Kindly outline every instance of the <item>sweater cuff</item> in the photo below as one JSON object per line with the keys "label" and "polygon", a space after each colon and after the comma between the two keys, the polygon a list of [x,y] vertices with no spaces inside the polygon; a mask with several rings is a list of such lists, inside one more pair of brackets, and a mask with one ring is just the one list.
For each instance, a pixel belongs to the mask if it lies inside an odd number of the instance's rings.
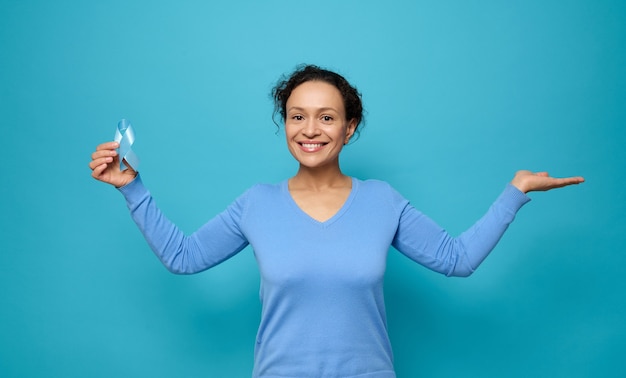
{"label": "sweater cuff", "polygon": [[130,208],[134,207],[133,205],[137,204],[143,200],[149,193],[147,189],[144,185],[139,174],[130,182],[122,187],[118,188],[119,192],[125,197],[126,201]]}
{"label": "sweater cuff", "polygon": [[508,183],[500,197],[504,206],[510,209],[514,212],[517,212],[522,206],[531,201],[531,198],[529,197],[512,184]]}

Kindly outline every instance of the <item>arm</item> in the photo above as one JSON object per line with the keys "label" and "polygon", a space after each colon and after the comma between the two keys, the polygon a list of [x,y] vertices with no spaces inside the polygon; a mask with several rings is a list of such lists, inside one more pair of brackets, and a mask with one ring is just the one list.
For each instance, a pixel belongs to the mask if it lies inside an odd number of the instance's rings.
{"label": "arm", "polygon": [[457,237],[453,237],[442,228],[429,218],[408,204],[402,212],[397,232],[392,245],[408,257],[434,271],[450,276],[470,276],[495,246],[513,220],[518,210],[531,199],[512,185],[507,185],[502,193],[483,216],[470,228]]}
{"label": "arm", "polygon": [[409,205],[404,208],[394,242],[394,247],[412,259],[435,271],[451,276],[467,276],[473,273],[495,246],[513,220],[518,210],[531,199],[525,195],[531,191],[544,191],[580,183],[585,180],[581,177],[559,178],[550,178],[546,172],[534,173],[527,171],[518,171],[511,182],[483,216],[470,228],[457,237],[452,237],[443,229],[430,219]]}
{"label": "arm", "polygon": [[187,236],[160,211],[154,200],[141,181],[141,177],[137,176],[135,180],[118,189],[125,197],[132,217],[152,249],[167,269],[174,273],[181,274],[190,274],[200,272],[216,265],[236,254],[248,245],[247,240],[239,228],[240,222],[244,207],[245,195],[241,197],[220,214],[212,219],[191,235]]}
{"label": "arm", "polygon": [[112,185],[118,188],[125,197],[132,217],[152,249],[166,267],[174,273],[187,274],[198,272],[209,268],[232,256],[247,246],[248,242],[239,229],[240,221],[244,206],[243,196],[226,210],[208,222],[192,235],[187,236],[164,216],[149,193],[144,186],[137,172],[130,168],[120,171],[118,154],[115,149],[119,147],[118,142],[108,142],[97,146],[89,166],[95,179]]}

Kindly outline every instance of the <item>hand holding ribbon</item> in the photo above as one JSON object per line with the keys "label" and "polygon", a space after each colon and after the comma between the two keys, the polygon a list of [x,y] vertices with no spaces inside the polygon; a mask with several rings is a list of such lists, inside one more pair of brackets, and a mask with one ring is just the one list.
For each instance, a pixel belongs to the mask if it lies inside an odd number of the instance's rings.
{"label": "hand holding ribbon", "polygon": [[123,119],[119,121],[116,131],[114,140],[119,143],[119,149],[118,149],[120,165],[120,170],[126,169],[125,164],[134,170],[138,172],[139,163],[139,159],[133,151],[132,149],[135,139],[134,131],[129,121]]}

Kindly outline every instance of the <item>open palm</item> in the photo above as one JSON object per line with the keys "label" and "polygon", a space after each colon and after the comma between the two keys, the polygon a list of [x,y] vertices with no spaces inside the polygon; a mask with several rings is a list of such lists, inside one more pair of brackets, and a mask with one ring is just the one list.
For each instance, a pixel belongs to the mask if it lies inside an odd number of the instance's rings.
{"label": "open palm", "polygon": [[519,170],[515,175],[511,183],[513,185],[523,192],[526,193],[533,191],[545,191],[566,186],[578,184],[584,182],[584,178],[579,176],[560,178],[551,177],[547,172],[533,172],[526,170]]}

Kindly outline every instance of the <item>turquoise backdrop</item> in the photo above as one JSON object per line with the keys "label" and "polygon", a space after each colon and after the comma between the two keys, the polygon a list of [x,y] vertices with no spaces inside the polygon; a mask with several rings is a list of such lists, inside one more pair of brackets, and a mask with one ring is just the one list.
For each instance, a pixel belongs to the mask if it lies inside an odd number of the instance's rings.
{"label": "turquoise backdrop", "polygon": [[258,275],[250,248],[212,270],[196,276],[173,276],[160,265],[129,218],[122,196],[114,189],[92,179],[87,165],[95,145],[112,138],[119,118],[129,118],[135,128],[142,175],[161,207],[187,233],[195,230],[255,182],[277,182],[295,173],[296,165],[271,119],[272,107],[268,92],[279,76],[305,61],[340,71],[361,90],[368,115],[360,140],[345,149],[341,162],[348,175],[387,180],[424,212],[457,235],[483,213],[517,169],[546,170],[557,176],[584,175],[586,184],[547,193],[535,193],[491,256],[470,279],[452,279],[428,271],[394,251],[390,252],[385,291],[398,377],[626,377],[626,219],[626,2],[621,0],[433,1],[134,1],[33,1],[0,0],[0,121],[6,142],[0,150],[2,181],[0,189],[0,377],[245,377],[251,374],[254,337],[259,318]]}

